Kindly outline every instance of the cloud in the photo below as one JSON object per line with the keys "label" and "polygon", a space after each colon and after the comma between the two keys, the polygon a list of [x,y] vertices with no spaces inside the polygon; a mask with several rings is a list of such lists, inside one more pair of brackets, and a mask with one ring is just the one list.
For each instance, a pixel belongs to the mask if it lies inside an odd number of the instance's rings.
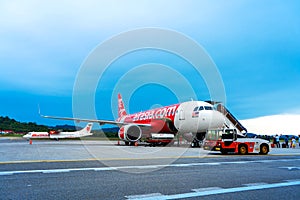
{"label": "cloud", "polygon": [[241,123],[247,128],[248,132],[254,133],[262,135],[273,135],[277,134],[288,135],[300,135],[300,128],[299,123],[300,119],[300,115],[292,114],[283,114],[281,115],[273,115],[255,118],[244,120],[240,120]]}

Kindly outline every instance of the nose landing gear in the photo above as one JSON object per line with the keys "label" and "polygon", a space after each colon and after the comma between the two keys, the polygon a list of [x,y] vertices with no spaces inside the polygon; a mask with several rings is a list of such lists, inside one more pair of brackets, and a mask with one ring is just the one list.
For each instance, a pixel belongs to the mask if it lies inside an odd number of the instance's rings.
{"label": "nose landing gear", "polygon": [[205,133],[197,133],[194,137],[193,141],[191,143],[191,147],[193,148],[197,148],[195,147],[201,148],[203,144],[203,141],[205,137]]}

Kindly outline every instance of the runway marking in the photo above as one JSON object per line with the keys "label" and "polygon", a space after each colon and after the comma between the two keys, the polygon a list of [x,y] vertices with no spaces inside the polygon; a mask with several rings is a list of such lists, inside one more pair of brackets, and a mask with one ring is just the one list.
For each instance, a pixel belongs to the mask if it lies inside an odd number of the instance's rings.
{"label": "runway marking", "polygon": [[290,167],[278,167],[284,169],[288,169],[289,171],[294,170],[300,170],[300,167],[297,167],[294,166]]}
{"label": "runway marking", "polygon": [[268,184],[264,182],[260,182],[258,183],[254,183],[242,184],[245,186],[255,186]]}
{"label": "runway marking", "polygon": [[217,187],[207,187],[209,188],[204,188],[192,189],[192,191],[197,192],[209,191],[214,190],[218,190],[223,188]]}
{"label": "runway marking", "polygon": [[140,199],[154,197],[158,197],[163,195],[160,193],[151,193],[149,194],[139,195],[135,195],[125,196],[125,198],[130,199]]}
{"label": "runway marking", "polygon": [[300,181],[300,179],[295,179],[291,180],[286,180],[284,181],[289,182]]}
{"label": "runway marking", "polygon": [[293,181],[277,183],[266,184],[258,183],[256,186],[255,184],[244,187],[228,188],[213,188],[206,190],[204,189],[206,188],[195,189],[191,190],[195,192],[192,192],[179,194],[169,195],[163,195],[160,193],[156,193],[155,192],[156,196],[152,194],[151,196],[143,195],[138,195],[126,196],[124,197],[129,199],[144,200],[160,200],[175,199],[179,199],[195,197],[210,196],[208,195],[224,194],[238,192],[239,192],[268,189],[284,187],[299,185],[300,185],[300,180],[295,180],[297,181]]}
{"label": "runway marking", "polygon": [[0,171],[0,176],[7,175],[19,174],[34,173],[63,173],[79,171],[111,171],[129,169],[151,169],[169,167],[184,167],[205,166],[215,166],[227,164],[246,164],[251,163],[282,162],[289,162],[297,160],[300,160],[300,158],[298,159],[290,159],[270,160],[266,160],[244,161],[237,161],[221,162],[199,163],[194,163],[176,164],[172,164],[152,165],[130,166],[125,166],[107,167],[85,168],[75,168],[55,169],[51,169],[31,170],[9,171]]}

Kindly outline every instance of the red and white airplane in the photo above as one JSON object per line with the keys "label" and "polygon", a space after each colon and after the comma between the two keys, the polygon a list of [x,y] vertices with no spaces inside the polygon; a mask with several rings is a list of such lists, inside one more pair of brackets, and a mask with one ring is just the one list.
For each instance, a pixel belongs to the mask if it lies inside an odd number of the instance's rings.
{"label": "red and white airplane", "polygon": [[78,138],[92,135],[91,131],[93,123],[88,123],[86,127],[81,130],[73,132],[62,132],[58,131],[40,132],[30,132],[23,136],[23,138],[29,139],[38,138],[44,138],[55,139],[57,140],[63,138]]}
{"label": "red and white airplane", "polygon": [[199,140],[203,140],[207,129],[214,128],[219,128],[223,127],[225,122],[224,115],[215,109],[212,104],[202,101],[190,101],[154,109],[133,114],[127,114],[121,95],[118,93],[118,118],[116,121],[92,119],[71,118],[40,115],[43,116],[41,117],[64,120],[70,120],[92,122],[99,123],[100,125],[107,124],[116,125],[120,127],[118,134],[119,138],[124,141],[126,145],[133,144],[143,138],[143,140],[153,145],[157,145],[160,144],[165,145],[173,141],[175,134],[182,134],[184,138],[193,143],[192,146],[198,146]]}

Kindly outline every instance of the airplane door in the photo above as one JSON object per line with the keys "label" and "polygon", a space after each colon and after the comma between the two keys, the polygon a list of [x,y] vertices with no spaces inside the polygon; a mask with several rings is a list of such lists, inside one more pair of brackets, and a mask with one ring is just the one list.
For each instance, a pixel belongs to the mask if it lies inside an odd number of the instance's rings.
{"label": "airplane door", "polygon": [[179,120],[185,120],[185,114],[183,109],[181,109],[179,113]]}

